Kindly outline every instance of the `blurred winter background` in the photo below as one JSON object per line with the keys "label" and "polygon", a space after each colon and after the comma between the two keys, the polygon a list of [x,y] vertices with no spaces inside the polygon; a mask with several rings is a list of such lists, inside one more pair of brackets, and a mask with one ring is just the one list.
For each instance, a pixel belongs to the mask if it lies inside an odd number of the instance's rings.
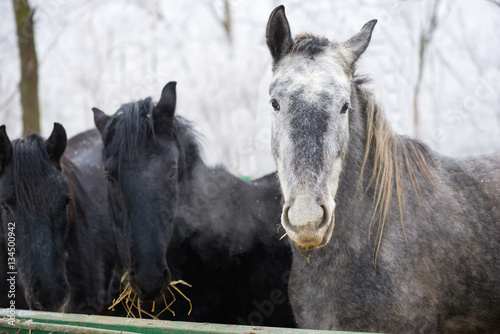
{"label": "blurred winter background", "polygon": [[[34,20],[39,68],[39,91],[42,135],[49,135],[54,121],[62,122],[70,136],[93,127],[91,108],[96,106],[111,115],[123,103],[151,96],[158,100],[163,85],[170,80],[177,81],[178,96],[177,113],[193,121],[203,137],[206,159],[210,164],[223,163],[233,173],[255,178],[275,169],[270,150],[270,109],[267,91],[271,76],[271,61],[265,42],[265,29],[268,17],[274,7],[283,3],[294,34],[307,30],[341,42],[353,35],[371,18],[379,19],[370,46],[358,64],[358,73],[367,74],[373,79],[372,86],[396,130],[421,139],[437,151],[454,156],[485,154],[500,150],[500,6],[497,0],[356,0],[352,1],[242,0],[141,1],[135,0],[29,0],[31,7],[35,8]],[[11,0],[1,0],[0,5],[0,124],[6,124],[11,140],[22,135],[19,86],[20,74],[14,13]],[[418,114],[418,127],[414,115]]]}

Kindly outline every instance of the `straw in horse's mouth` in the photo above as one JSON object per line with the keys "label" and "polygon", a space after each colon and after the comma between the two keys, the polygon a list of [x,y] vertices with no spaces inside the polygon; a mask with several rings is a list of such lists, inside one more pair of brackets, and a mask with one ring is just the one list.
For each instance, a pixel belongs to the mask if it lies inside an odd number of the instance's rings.
{"label": "straw in horse's mouth", "polygon": [[[282,226],[281,224],[278,224],[277,229],[277,233],[280,233],[280,228],[281,230]],[[289,234],[285,231],[285,233],[281,236],[279,240],[281,240],[286,236]]]}
{"label": "straw in horse's mouth", "polygon": [[126,283],[124,288],[122,290],[122,285],[125,281],[128,275],[128,270],[126,270],[121,279],[120,284],[120,288],[121,292],[119,297],[113,300],[112,305],[108,309],[112,310],[121,303],[127,313],[126,318],[136,318],[134,311],[137,311],[140,319],[144,315],[155,320],[160,320],[159,316],[167,310],[175,317],[175,312],[170,308],[176,300],[175,294],[171,289],[173,289],[189,302],[190,308],[188,312],[188,316],[192,310],[192,305],[191,300],[175,285],[180,284],[191,287],[191,285],[182,280],[171,281],[168,290],[173,299],[170,303],[168,303],[164,293],[162,296],[165,307],[159,312],[155,314],[155,306],[156,302],[154,301],[151,311],[149,312],[141,308],[141,301],[132,287],[129,282]]}

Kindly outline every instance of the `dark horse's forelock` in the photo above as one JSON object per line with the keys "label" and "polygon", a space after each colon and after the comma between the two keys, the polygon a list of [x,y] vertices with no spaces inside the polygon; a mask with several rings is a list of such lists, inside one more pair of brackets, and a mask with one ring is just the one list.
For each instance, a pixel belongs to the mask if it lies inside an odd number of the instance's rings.
{"label": "dark horse's forelock", "polygon": [[[42,206],[47,204],[46,198],[55,199],[61,190],[45,180],[54,172],[54,162],[49,159],[44,140],[37,134],[32,134],[25,138],[13,141],[13,174],[14,186],[16,197],[16,203],[19,205],[31,215],[36,215]],[[68,196],[72,199],[68,206],[69,215],[72,220],[76,219],[76,212],[79,211],[87,221],[87,214],[83,202],[78,193],[84,193],[83,188],[76,174],[78,169],[70,160],[63,156],[60,162],[61,172],[64,176],[68,186]],[[43,186],[43,192],[38,189]]]}
{"label": "dark horse's forelock", "polygon": [[154,138],[154,134],[152,120],[152,113],[154,105],[150,97],[145,99],[122,105],[112,117],[106,126],[103,135],[103,141],[110,156],[115,157],[119,168],[121,162],[127,159],[134,160],[138,158],[141,148],[148,143],[149,138]]}
{"label": "dark horse's forelock", "polygon": [[[116,166],[108,166],[119,170],[121,162],[128,160],[132,161],[139,159],[141,153],[141,149],[147,145],[155,144],[156,140],[156,135],[154,129],[154,121],[153,112],[155,105],[150,97],[145,99],[125,104],[120,107],[107,124],[103,134],[103,141],[106,148],[106,154],[111,157]],[[199,158],[199,146],[196,132],[193,128],[190,122],[179,116],[175,116],[173,128],[173,136],[180,153],[179,162],[179,177],[182,177],[186,170],[187,166],[193,166],[185,161]]]}
{"label": "dark horse's forelock", "polygon": [[[23,139],[12,141],[13,147],[13,175],[16,198],[16,203],[30,213],[34,215],[43,202],[44,198],[39,195],[36,191],[41,185],[46,176],[52,171],[54,167],[47,153],[45,143],[41,136],[37,134],[32,134]],[[53,187],[44,187],[43,192],[48,196],[57,195],[48,193],[54,191]]]}

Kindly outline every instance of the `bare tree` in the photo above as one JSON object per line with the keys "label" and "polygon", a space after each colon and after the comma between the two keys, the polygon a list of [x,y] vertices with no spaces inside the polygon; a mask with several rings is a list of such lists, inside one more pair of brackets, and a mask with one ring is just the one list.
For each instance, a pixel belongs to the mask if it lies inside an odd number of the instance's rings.
{"label": "bare tree", "polygon": [[21,103],[23,111],[23,135],[35,132],[40,132],[40,118],[38,94],[38,64],[35,46],[35,39],[33,21],[34,9],[31,8],[27,0],[12,0],[16,20],[19,54],[21,69],[21,78],[19,87],[21,95]]}
{"label": "bare tree", "polygon": [[438,11],[441,0],[435,0],[432,9],[430,17],[428,21],[424,26],[420,34],[419,43],[419,57],[418,72],[417,81],[414,88],[413,109],[414,137],[416,138],[420,138],[419,118],[419,98],[422,80],[425,67],[426,54],[431,41],[438,25]]}
{"label": "bare tree", "polygon": [[224,0],[223,3],[223,15],[224,16],[220,17],[216,10],[212,1],[207,2],[207,4],[214,17],[221,25],[224,30],[225,33],[229,44],[232,44],[232,22],[231,7],[229,1],[230,0]]}
{"label": "bare tree", "polygon": [[222,24],[226,33],[226,35],[230,43],[232,42],[232,26],[231,9],[229,4],[229,0],[224,0],[224,16],[222,20]]}

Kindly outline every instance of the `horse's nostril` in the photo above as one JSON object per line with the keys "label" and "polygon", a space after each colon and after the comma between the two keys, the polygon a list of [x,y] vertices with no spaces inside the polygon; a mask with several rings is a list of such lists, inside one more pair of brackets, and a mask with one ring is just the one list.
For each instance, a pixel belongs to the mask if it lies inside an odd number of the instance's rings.
{"label": "horse's nostril", "polygon": [[283,207],[282,218],[282,223],[283,227],[289,229],[293,230],[294,229],[293,225],[290,220],[289,213],[290,209],[290,205],[286,205]]}
{"label": "horse's nostril", "polygon": [[70,286],[68,282],[66,281],[65,281],[61,284],[62,288],[66,291],[67,294],[70,290]]}
{"label": "horse's nostril", "polygon": [[283,209],[283,213],[282,214],[284,218],[285,218],[287,222],[289,222],[289,218],[288,216],[290,207],[289,205],[285,205]]}
{"label": "horse's nostril", "polygon": [[133,270],[129,270],[128,273],[129,278],[131,279],[135,277],[136,275],[135,271]]}
{"label": "horse's nostril", "polygon": [[34,300],[38,300],[38,296],[40,289],[39,285],[38,284],[34,284],[31,289],[31,293]]}
{"label": "horse's nostril", "polygon": [[321,218],[318,225],[317,224],[317,228],[321,228],[325,226],[329,222],[328,219],[328,211],[325,205],[321,205],[321,208],[323,211]]}
{"label": "horse's nostril", "polygon": [[168,286],[169,283],[170,285],[171,277],[170,271],[167,267],[165,270],[164,268],[163,274],[164,278],[164,282],[166,282]]}

